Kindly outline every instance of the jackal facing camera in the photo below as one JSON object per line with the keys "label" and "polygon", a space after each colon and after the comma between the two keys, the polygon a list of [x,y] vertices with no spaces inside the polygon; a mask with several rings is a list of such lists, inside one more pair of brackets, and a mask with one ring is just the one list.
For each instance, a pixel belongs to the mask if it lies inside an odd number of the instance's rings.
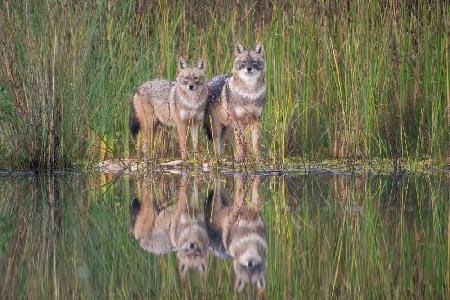
{"label": "jackal facing camera", "polygon": [[[252,146],[255,160],[260,160],[259,146],[260,128],[260,121],[266,96],[265,66],[264,51],[263,45],[259,43],[252,49],[246,49],[238,42],[235,47],[235,60],[233,66],[232,75],[224,81],[220,97],[217,99],[211,95],[208,100],[204,126],[209,138],[214,140],[215,147],[217,155],[221,156],[223,144],[228,131],[233,130],[236,143],[236,149],[235,160],[240,161],[246,159],[247,155],[246,145],[243,134],[245,127],[249,126],[251,131],[252,139]],[[221,79],[216,82],[221,83]],[[223,79],[223,76],[218,78]]]}
{"label": "jackal facing camera", "polygon": [[178,136],[178,140],[182,159],[184,160],[188,159],[187,142],[187,138],[188,128],[191,131],[194,153],[198,152],[199,126],[203,121],[208,92],[207,80],[204,72],[205,68],[205,63],[203,59],[199,60],[198,65],[188,65],[184,59],[180,57],[179,64],[179,72],[175,82],[167,80],[153,80],[145,82],[139,87],[132,100],[130,116],[130,129],[133,137],[135,138],[140,129],[141,133],[141,151],[146,155],[148,150],[149,140],[152,142],[158,129],[163,125],[176,127]]}

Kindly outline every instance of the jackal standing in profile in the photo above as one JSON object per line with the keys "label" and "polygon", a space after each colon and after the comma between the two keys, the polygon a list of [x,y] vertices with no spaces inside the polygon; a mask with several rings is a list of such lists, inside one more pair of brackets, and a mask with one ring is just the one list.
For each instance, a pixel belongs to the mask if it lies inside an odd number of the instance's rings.
{"label": "jackal standing in profile", "polygon": [[[207,134],[209,138],[214,140],[217,156],[221,155],[225,136],[227,133],[228,129],[233,129],[236,143],[236,149],[235,160],[240,161],[246,159],[247,152],[243,132],[246,126],[250,126],[252,139],[252,146],[255,160],[260,160],[259,146],[260,130],[260,121],[266,96],[265,66],[264,49],[262,43],[258,43],[254,49],[246,49],[238,42],[235,46],[235,60],[233,66],[232,75],[224,81],[221,95],[216,99],[211,95],[208,100],[207,109],[204,125]],[[223,77],[218,77],[220,83]]]}
{"label": "jackal standing in profile", "polygon": [[198,152],[199,144],[198,146],[199,125],[203,120],[208,94],[207,80],[205,74],[205,63],[203,59],[200,59],[197,65],[188,65],[184,59],[180,57],[179,64],[179,72],[175,82],[167,80],[153,80],[145,82],[139,87],[133,98],[130,116],[130,128],[133,138],[141,129],[141,150],[146,156],[149,140],[153,141],[156,131],[161,125],[176,126],[177,130],[180,150],[182,159],[185,160],[188,158],[187,144],[187,136],[188,128],[191,129],[194,153]]}
{"label": "jackal standing in profile", "polygon": [[234,202],[230,206],[228,202],[230,197],[222,188],[221,178],[219,177],[214,194],[210,192],[208,202],[214,197],[213,204],[213,209],[214,213],[211,218],[210,227],[210,235],[220,234],[220,246],[215,246],[216,249],[223,248],[228,256],[232,258],[236,277],[235,284],[235,289],[240,292],[249,283],[255,284],[259,290],[264,290],[265,286],[266,262],[266,253],[267,249],[266,230],[263,220],[260,214],[261,208],[261,202],[259,192],[259,176],[252,176],[251,193],[251,199],[250,204],[246,202],[246,186],[244,186],[244,176],[238,175],[235,187]]}
{"label": "jackal standing in profile", "polygon": [[148,178],[144,178],[141,182],[141,202],[136,197],[132,201],[132,209],[131,213],[132,225],[132,232],[134,237],[139,243],[141,247],[147,251],[160,255],[175,251],[177,256],[179,272],[182,278],[186,275],[188,269],[197,269],[201,274],[205,274],[207,263],[207,256],[209,244],[209,235],[206,224],[204,211],[199,204],[199,198],[197,180],[194,179],[191,201],[188,203],[187,194],[187,185],[188,181],[186,176],[182,176],[180,180],[177,203],[160,211],[156,203],[155,194],[149,185],[150,183]]}

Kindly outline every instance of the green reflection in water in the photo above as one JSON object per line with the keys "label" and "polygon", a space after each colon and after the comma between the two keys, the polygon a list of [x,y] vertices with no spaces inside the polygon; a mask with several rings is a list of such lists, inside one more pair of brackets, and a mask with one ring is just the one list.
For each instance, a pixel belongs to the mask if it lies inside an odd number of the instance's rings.
{"label": "green reflection in water", "polygon": [[49,178],[0,178],[0,295],[2,299],[30,298],[38,299],[65,298],[206,298],[260,297],[273,299],[286,298],[447,298],[449,294],[449,256],[450,180],[448,176],[352,177],[314,175],[285,177],[225,176],[220,177],[163,175],[109,178],[102,174],[101,178],[64,176]]}

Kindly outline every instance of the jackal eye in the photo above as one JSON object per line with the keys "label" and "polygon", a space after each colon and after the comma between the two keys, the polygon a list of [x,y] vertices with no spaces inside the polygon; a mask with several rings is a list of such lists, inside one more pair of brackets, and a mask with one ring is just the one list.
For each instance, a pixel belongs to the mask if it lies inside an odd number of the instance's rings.
{"label": "jackal eye", "polygon": [[197,81],[199,80],[199,77],[198,76],[194,76],[194,80]]}
{"label": "jackal eye", "polygon": [[239,70],[244,68],[245,66],[245,62],[241,61],[237,61],[235,65],[238,70],[239,68]]}
{"label": "jackal eye", "polygon": [[260,70],[263,68],[263,63],[256,61],[252,64],[255,69]]}

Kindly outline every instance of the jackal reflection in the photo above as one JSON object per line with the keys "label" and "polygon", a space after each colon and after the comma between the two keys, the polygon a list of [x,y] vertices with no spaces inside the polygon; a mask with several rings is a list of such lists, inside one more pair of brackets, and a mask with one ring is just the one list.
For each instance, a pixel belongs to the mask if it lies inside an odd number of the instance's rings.
{"label": "jackal reflection", "polygon": [[[213,199],[213,214],[211,217],[210,232],[212,239],[211,248],[216,249],[215,253],[225,252],[225,256],[231,257],[236,277],[235,282],[235,289],[240,292],[249,283],[255,284],[259,290],[264,290],[265,286],[266,260],[267,243],[265,226],[262,218],[260,214],[261,208],[261,202],[259,192],[259,184],[260,180],[259,176],[252,176],[246,177],[239,174],[236,178],[234,197],[233,203],[230,203],[230,197],[226,191],[222,188],[222,181],[220,177],[218,178],[215,191],[214,196],[210,193],[209,201]],[[251,185],[251,194],[249,198],[248,192]],[[219,236],[219,239],[215,239],[214,236]]]}
{"label": "jackal reflection", "polygon": [[143,249],[158,255],[165,254],[176,251],[179,271],[182,278],[189,269],[196,269],[203,275],[206,271],[208,260],[208,248],[216,257],[232,259],[235,276],[235,287],[236,291],[242,291],[247,284],[255,284],[259,290],[264,290],[265,286],[267,242],[266,237],[266,229],[261,214],[261,202],[259,192],[260,176],[249,176],[239,175],[235,177],[234,190],[234,200],[224,186],[221,175],[216,179],[215,190],[209,190],[206,202],[200,206],[197,179],[193,179],[191,201],[187,197],[187,188],[189,180],[186,176],[180,176],[177,199],[176,204],[162,209],[156,198],[166,198],[161,201],[167,203],[169,187],[166,186],[168,182],[150,183],[149,178],[140,179],[140,198],[134,197],[132,201],[132,232],[134,237]]}
{"label": "jackal reflection", "polygon": [[193,184],[191,201],[188,201],[187,194],[188,178],[185,176],[181,176],[179,182],[177,201],[175,205],[164,208],[158,204],[156,197],[157,192],[161,195],[165,194],[163,190],[166,188],[164,183],[155,184],[145,177],[140,181],[140,187],[141,201],[136,196],[132,201],[132,232],[134,237],[139,243],[142,248],[150,252],[158,255],[165,254],[176,251],[178,266],[180,274],[183,277],[189,269],[197,269],[201,274],[205,274],[207,263],[207,252],[209,244],[209,236],[203,212],[200,208],[197,181],[195,178]]}

